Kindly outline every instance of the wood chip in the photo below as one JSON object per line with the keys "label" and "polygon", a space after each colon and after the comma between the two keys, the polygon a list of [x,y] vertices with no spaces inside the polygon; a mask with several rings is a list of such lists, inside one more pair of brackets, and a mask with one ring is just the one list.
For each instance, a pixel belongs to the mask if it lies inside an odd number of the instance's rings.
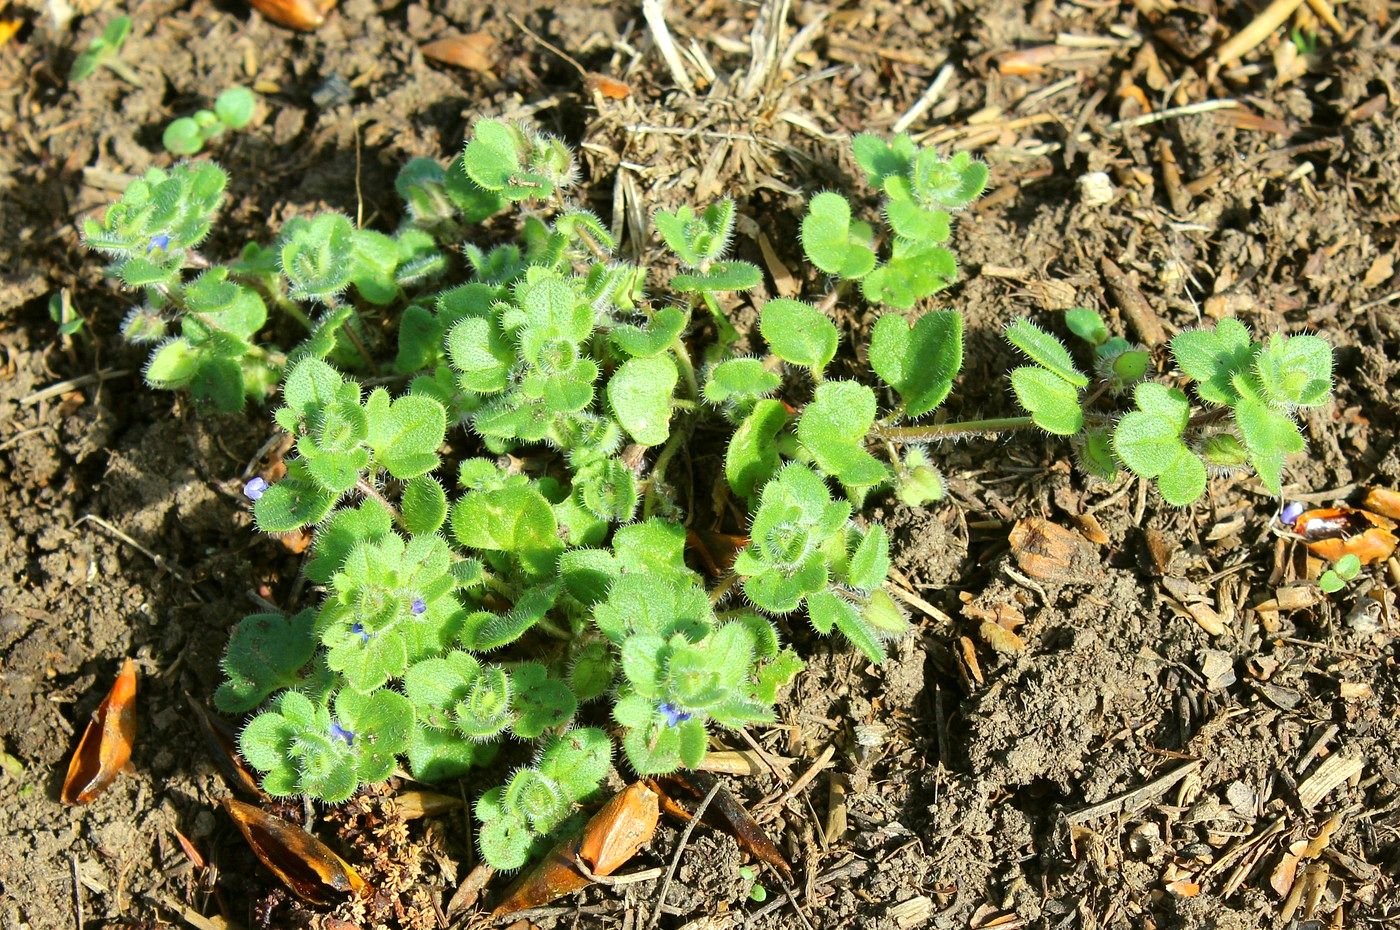
{"label": "wood chip", "polygon": [[1297,793],[1300,803],[1305,810],[1312,810],[1329,794],[1336,788],[1359,774],[1364,766],[1364,761],[1360,758],[1339,753],[1330,757],[1321,763],[1311,776],[1299,785]]}
{"label": "wood chip", "polygon": [[1016,522],[1008,538],[1013,556],[1021,570],[1036,579],[1058,582],[1082,582],[1089,579],[1084,569],[1086,565],[1096,565],[1098,560],[1080,535],[1042,518],[1030,518]]}
{"label": "wood chip", "polygon": [[1166,331],[1157,315],[1134,281],[1111,259],[1104,257],[1101,262],[1101,271],[1116,304],[1143,344],[1150,348],[1164,343],[1167,339]]}

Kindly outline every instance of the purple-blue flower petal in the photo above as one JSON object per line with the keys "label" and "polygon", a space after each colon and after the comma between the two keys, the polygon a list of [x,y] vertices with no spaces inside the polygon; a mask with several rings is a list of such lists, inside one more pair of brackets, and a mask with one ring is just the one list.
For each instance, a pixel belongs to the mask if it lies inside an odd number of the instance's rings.
{"label": "purple-blue flower petal", "polygon": [[347,730],[340,726],[337,721],[332,720],[330,729],[332,738],[341,740],[348,746],[353,745],[355,734],[351,731]]}
{"label": "purple-blue flower petal", "polygon": [[244,484],[243,493],[250,501],[258,501],[269,487],[268,482],[260,476],[255,476]]}
{"label": "purple-blue flower petal", "polygon": [[1294,501],[1289,503],[1284,506],[1280,514],[1280,521],[1286,526],[1292,527],[1304,511],[1304,503]]}
{"label": "purple-blue flower petal", "polygon": [[415,597],[411,604],[411,612],[415,615],[421,615],[426,611],[427,607],[425,600],[421,597]]}

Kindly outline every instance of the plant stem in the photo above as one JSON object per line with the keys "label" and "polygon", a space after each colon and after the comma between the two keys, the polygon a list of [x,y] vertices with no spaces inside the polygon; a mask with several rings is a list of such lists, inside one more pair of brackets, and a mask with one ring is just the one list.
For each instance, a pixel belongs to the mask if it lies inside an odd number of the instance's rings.
{"label": "plant stem", "polygon": [[356,488],[364,497],[371,499],[383,506],[391,516],[395,524],[406,530],[401,512],[376,488],[366,479],[361,478],[357,481]]}
{"label": "plant stem", "polygon": [[1022,416],[932,424],[921,426],[897,427],[877,427],[870,432],[870,437],[897,443],[920,442],[973,434],[992,434],[1027,429],[1035,425],[1031,417]]}
{"label": "plant stem", "polygon": [[701,291],[700,296],[714,318],[718,331],[720,352],[739,341],[739,334],[712,294],[707,291]]}
{"label": "plant stem", "polygon": [[[643,506],[643,519],[653,515],[657,502],[657,493],[671,460],[689,438],[693,425],[693,417],[686,417],[683,422],[678,422],[673,428],[671,434],[656,461],[648,480]],[[700,394],[695,369],[683,341],[678,337],[671,346],[687,390],[692,399],[687,401],[678,399],[674,402],[674,410],[693,414],[698,411]]]}

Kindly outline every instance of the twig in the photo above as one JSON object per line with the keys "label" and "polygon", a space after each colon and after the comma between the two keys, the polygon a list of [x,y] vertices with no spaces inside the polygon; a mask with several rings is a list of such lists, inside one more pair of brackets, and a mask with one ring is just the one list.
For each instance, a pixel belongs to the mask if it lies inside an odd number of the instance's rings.
{"label": "twig", "polygon": [[1129,320],[1142,342],[1150,348],[1162,344],[1168,337],[1157,315],[1135,284],[1112,260],[1105,256],[1101,262],[1101,270],[1118,307]]}
{"label": "twig", "polygon": [[70,854],[69,856],[73,886],[75,928],[82,930],[85,922],[83,898],[81,885],[79,879],[76,855]]}
{"label": "twig", "polygon": [[27,396],[20,401],[20,406],[28,406],[38,403],[51,397],[60,395],[77,388],[96,382],[101,382],[125,376],[131,372],[124,369],[105,369],[57,383]]}
{"label": "twig", "polygon": [[524,32],[537,43],[558,56],[577,70],[581,77],[587,80],[590,73],[581,63],[558,47],[549,42],[537,34],[514,15],[507,13],[506,18]]}
{"label": "twig", "polygon": [[924,93],[891,127],[891,133],[898,134],[904,132],[930,108],[942,94],[953,76],[954,70],[952,64],[945,64],[940,70],[930,85]]}
{"label": "twig", "polygon": [[1071,824],[1083,824],[1104,816],[1136,811],[1164,794],[1167,790],[1200,767],[1200,760],[1193,760],[1150,782],[1117,796],[1066,815],[1067,822]]}
{"label": "twig", "polygon": [[73,523],[74,530],[84,522],[92,522],[105,530],[123,542],[145,555],[160,569],[170,574],[187,587],[191,594],[203,603],[205,599],[186,576],[170,565],[164,557],[147,548],[109,522],[93,514],[86,514]]}
{"label": "twig", "polygon": [[791,785],[771,802],[768,806],[775,808],[781,808],[790,800],[802,792],[816,776],[829,767],[835,750],[835,744],[829,744],[824,751],[812,765],[793,781]]}
{"label": "twig", "polygon": [[1240,106],[1239,101],[1226,99],[1214,99],[1161,110],[1131,118],[1116,121],[1106,126],[1106,132],[1114,132],[1121,129],[1136,128],[1184,116],[1224,109],[1236,108]]}
{"label": "twig", "polygon": [[1306,0],[1307,4],[1322,21],[1336,33],[1342,34],[1344,30],[1341,23],[1336,16],[1327,0]]}
{"label": "twig", "polygon": [[573,862],[574,867],[588,880],[601,885],[616,886],[638,883],[651,880],[661,876],[662,872],[661,867],[656,867],[622,875],[601,875],[593,872],[581,856],[575,855]]}
{"label": "twig", "polygon": [[642,0],[642,13],[659,51],[674,80],[687,95],[694,96],[694,86],[671,36],[665,19],[664,0]]}
{"label": "twig", "polygon": [[702,818],[707,808],[720,788],[720,784],[717,778],[693,813],[682,834],[677,848],[666,872],[665,878],[657,896],[655,906],[645,926],[649,928],[654,927],[659,919],[665,899],[682,855],[696,826]]}
{"label": "twig", "polygon": [[1262,42],[1290,17],[1297,8],[1302,4],[1303,0],[1275,0],[1241,31],[1221,45],[1216,54],[1215,60],[1222,64],[1240,59],[1243,55]]}

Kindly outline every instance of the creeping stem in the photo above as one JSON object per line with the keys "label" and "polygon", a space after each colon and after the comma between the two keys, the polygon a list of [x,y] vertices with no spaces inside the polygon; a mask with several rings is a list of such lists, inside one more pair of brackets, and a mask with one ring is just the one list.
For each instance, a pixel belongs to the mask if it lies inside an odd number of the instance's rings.
{"label": "creeping stem", "polygon": [[[676,425],[653,466],[652,473],[648,479],[643,506],[643,519],[652,517],[657,505],[659,489],[671,460],[689,438],[693,425],[694,416],[685,418]],[[672,350],[691,399],[686,403],[675,401],[675,409],[694,413],[697,409],[700,394],[694,366],[683,340],[678,337],[672,345]]]}
{"label": "creeping stem", "polygon": [[922,442],[976,434],[992,434],[1032,428],[1035,424],[1030,416],[1021,416],[934,424],[904,427],[878,426],[871,430],[869,437],[899,443]]}

